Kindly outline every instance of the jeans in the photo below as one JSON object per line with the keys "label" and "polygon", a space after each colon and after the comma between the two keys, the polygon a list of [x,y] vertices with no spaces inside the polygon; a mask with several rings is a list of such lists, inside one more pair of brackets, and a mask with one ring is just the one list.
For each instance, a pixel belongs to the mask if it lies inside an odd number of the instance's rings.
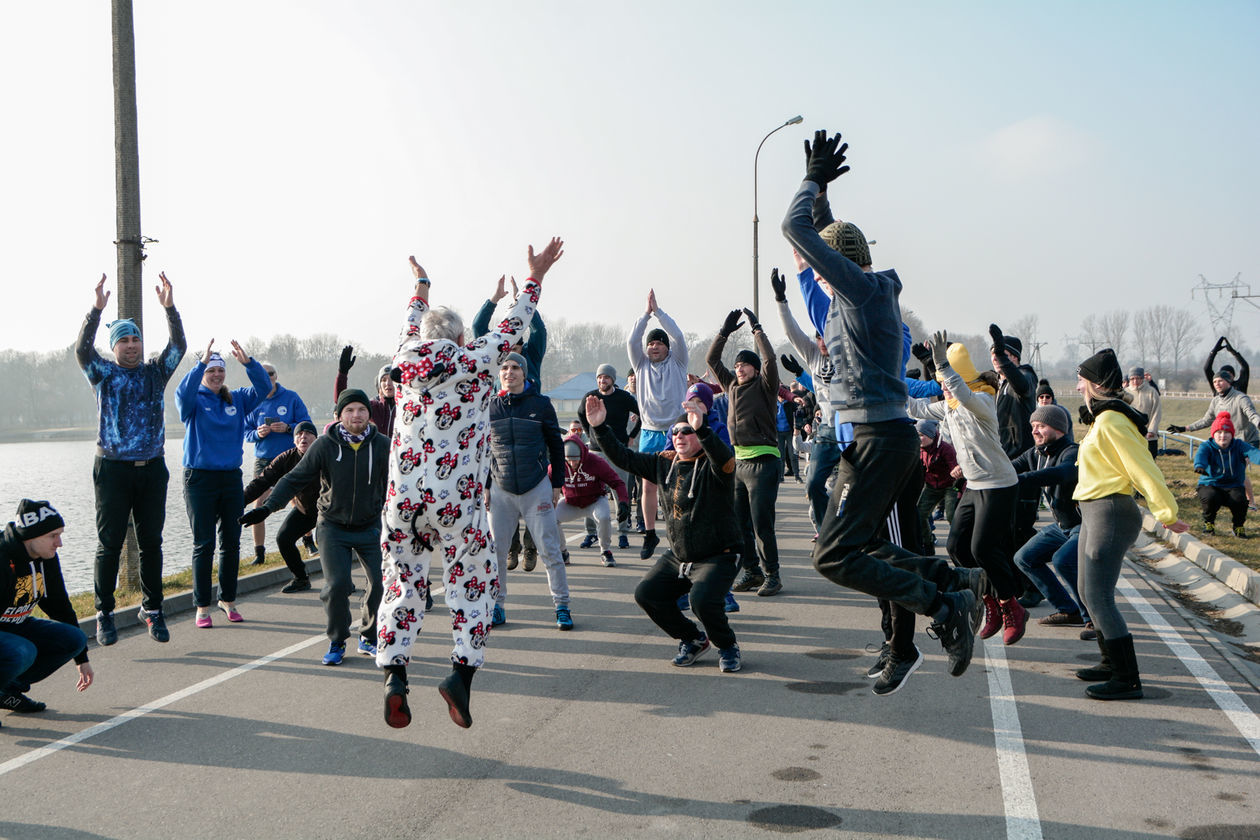
{"label": "jeans", "polygon": [[782,461],[777,457],[769,454],[746,460],[737,460],[735,467],[735,512],[744,536],[744,552],[741,564],[744,569],[755,570],[758,566],[758,559],[765,575],[778,575],[780,566],[775,531],[775,510],[779,485],[782,479]]}
{"label": "jeans", "polygon": [[490,496],[490,527],[498,564],[499,586],[497,603],[502,606],[506,601],[506,558],[509,540],[508,536],[516,527],[519,520],[524,519],[527,531],[533,537],[546,571],[550,592],[555,606],[568,605],[569,593],[566,573],[562,558],[560,536],[552,499],[552,488],[548,478],[543,478],[534,488],[524,494],[511,494],[496,486],[492,488]]}
{"label": "jeans", "polygon": [[[777,444],[780,454],[780,462],[781,468],[779,478],[781,482],[785,474],[799,477],[799,457],[793,445],[794,429],[789,429],[785,431],[777,431]],[[786,466],[786,470],[781,469]]]}
{"label": "jeans", "polygon": [[94,575],[95,607],[100,612],[113,612],[121,551],[126,538],[129,517],[133,518],[139,551],[140,577],[143,608],[154,612],[162,608],[162,535],[165,519],[169,472],[163,459],[158,457],[141,466],[135,466],[134,462],[110,460],[97,456],[93,467],[98,545],[95,556]]}
{"label": "jeans", "polygon": [[1115,602],[1115,590],[1125,554],[1135,541],[1141,529],[1142,514],[1134,499],[1129,494],[1114,494],[1103,499],[1080,501],[1079,509],[1083,520],[1079,536],[1079,590],[1085,606],[1101,637],[1106,640],[1119,639],[1129,635],[1127,626]]}
{"label": "jeans", "polygon": [[[1080,595],[1077,589],[1079,525],[1065,532],[1057,523],[1051,523],[1042,529],[1020,548],[1014,556],[1015,565],[1032,580],[1042,594],[1057,611],[1065,613],[1080,612],[1088,620],[1087,612],[1082,608]],[[1066,590],[1059,578],[1068,585]]]}
{"label": "jeans", "polygon": [[324,582],[320,595],[325,607],[326,617],[326,633],[331,643],[343,642],[350,637],[351,613],[349,601],[352,585],[352,559],[356,555],[367,578],[368,590],[361,604],[359,635],[372,644],[376,644],[376,627],[377,613],[383,593],[382,570],[381,527],[376,525],[354,530],[321,520],[316,531]]}
{"label": "jeans", "polygon": [[820,528],[825,515],[828,499],[826,484],[841,457],[841,450],[834,437],[823,437],[821,434],[815,438],[809,460],[807,485],[806,490],[810,505],[810,519],[816,531]]}
{"label": "jeans", "polygon": [[682,595],[690,593],[691,610],[700,620],[711,643],[720,649],[728,649],[736,644],[735,634],[730,628],[725,606],[725,597],[736,576],[739,565],[737,554],[723,554],[684,564],[669,550],[665,550],[636,587],[635,600],[653,622],[673,638],[689,642],[698,639],[701,634],[696,625],[682,613],[677,603]]}
{"label": "jeans", "polygon": [[945,521],[952,524],[959,499],[959,494],[953,484],[943,488],[934,488],[924,485],[917,506],[920,533],[925,554],[935,554],[935,543],[934,532],[930,517],[937,506],[943,499],[945,503]]}
{"label": "jeans", "polygon": [[318,517],[315,513],[304,513],[293,506],[282,523],[276,535],[277,547],[287,567],[297,580],[308,580],[308,574],[297,545],[302,536],[316,526]]}
{"label": "jeans", "polygon": [[184,473],[184,495],[193,538],[193,596],[195,607],[210,607],[212,600],[212,572],[217,528],[219,548],[219,599],[230,603],[236,601],[239,564],[241,526],[238,521],[244,509],[244,493],[241,470],[206,470],[185,468]]}
{"label": "jeans", "polygon": [[956,509],[947,545],[949,554],[959,566],[971,568],[978,566],[984,569],[999,600],[1006,600],[1019,596],[1023,590],[1014,573],[1011,542],[1013,517],[1017,496],[1017,485],[1004,488],[976,490],[968,487]]}
{"label": "jeans", "polygon": [[29,690],[31,684],[41,681],[84,650],[87,642],[85,634],[75,625],[30,617],[20,623],[0,625],[0,693],[11,694],[23,693]]}

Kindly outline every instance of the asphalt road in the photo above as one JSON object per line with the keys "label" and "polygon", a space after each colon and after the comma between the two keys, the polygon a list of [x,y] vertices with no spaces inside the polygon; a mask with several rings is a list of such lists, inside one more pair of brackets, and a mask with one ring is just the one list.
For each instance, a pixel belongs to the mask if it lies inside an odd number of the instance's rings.
{"label": "asphalt road", "polygon": [[824,580],[810,566],[809,526],[797,488],[787,484],[779,515],[785,591],[773,598],[743,597],[733,623],[745,657],[742,673],[720,674],[713,653],[686,669],[669,664],[677,648],[634,605],[631,593],[646,564],[624,551],[615,570],[599,566],[597,551],[572,548],[573,633],[556,631],[542,571],[513,573],[507,624],[490,635],[487,666],[473,682],[473,729],[454,727],[434,686],[448,670],[449,630],[443,612],[426,623],[411,674],[413,726],[391,731],[381,719],[381,677],[370,659],[350,655],[342,667],[323,667],[323,615],[317,592],[283,595],[274,587],[240,601],[246,623],[198,631],[189,612],[171,619],[171,643],[161,646],[132,629],[112,648],[91,650],[98,682],[82,695],[73,691],[73,669],[61,671],[32,692],[51,707],[43,715],[0,715],[0,837],[50,840],[101,838],[471,838],[768,837],[783,834],[839,838],[1260,838],[1260,694],[1133,566],[1122,577],[1123,606],[1136,640],[1147,699],[1107,703],[1088,700],[1071,671],[1096,659],[1096,646],[1079,640],[1076,630],[1031,626],[1024,640],[1006,649],[997,638],[977,644],[975,662],[962,678],[948,677],[941,645],[918,633],[927,661],[898,694],[877,698],[865,674],[880,638],[875,602]]}

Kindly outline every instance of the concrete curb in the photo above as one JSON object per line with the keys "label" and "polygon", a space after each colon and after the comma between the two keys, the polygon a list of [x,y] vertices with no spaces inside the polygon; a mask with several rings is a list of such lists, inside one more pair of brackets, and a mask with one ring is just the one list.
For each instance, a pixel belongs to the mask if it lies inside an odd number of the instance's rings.
{"label": "concrete curb", "polygon": [[[288,568],[282,565],[278,567],[240,576],[238,580],[238,596],[279,585],[293,578]],[[183,590],[176,593],[164,593],[163,611],[168,620],[173,616],[195,609],[191,590]],[[116,630],[121,631],[143,624],[138,616],[139,606],[116,609],[114,615]],[[79,620],[78,625],[89,639],[89,648],[98,647],[96,640],[96,618],[93,614]],[[304,561],[308,574],[313,578],[323,574],[318,555]]]}
{"label": "concrete curb", "polygon": [[1170,531],[1161,524],[1148,511],[1143,511],[1143,529],[1158,539],[1180,552],[1191,562],[1253,604],[1260,606],[1260,574],[1226,555],[1208,546],[1189,533],[1177,534]]}

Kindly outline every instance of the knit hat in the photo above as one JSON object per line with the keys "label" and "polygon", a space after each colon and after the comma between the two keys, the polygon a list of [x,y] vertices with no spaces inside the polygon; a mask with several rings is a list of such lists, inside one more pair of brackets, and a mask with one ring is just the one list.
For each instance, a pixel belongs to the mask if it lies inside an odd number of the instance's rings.
{"label": "knit hat", "polygon": [[736,354],[734,362],[737,364],[742,362],[751,366],[756,370],[760,370],[761,366],[761,360],[757,353],[748,349],[743,349]]}
{"label": "knit hat", "polygon": [[292,430],[293,435],[295,436],[303,432],[307,432],[318,437],[318,432],[317,428],[313,422],[309,420],[304,420],[297,423]]}
{"label": "knit hat", "polygon": [[935,439],[939,432],[939,424],[935,419],[926,418],[920,420],[915,424],[917,432],[921,435]]}
{"label": "knit hat", "polygon": [[1140,366],[1133,366],[1128,372],[1128,377],[1131,378],[1136,377],[1141,378],[1145,378],[1145,370]]}
{"label": "knit hat", "polygon": [[28,499],[23,499],[18,505],[14,529],[20,539],[25,540],[36,539],[66,525],[62,516],[54,509],[48,501],[35,501]]}
{"label": "knit hat", "polygon": [[964,382],[970,383],[977,378],[978,372],[965,345],[956,341],[948,346],[946,355],[951,368],[963,378]]}
{"label": "knit hat", "polygon": [[1230,365],[1222,365],[1215,373],[1214,378],[1219,378],[1228,382],[1232,385],[1235,381],[1236,375],[1234,368]]}
{"label": "knit hat", "polygon": [[384,364],[378,372],[377,382],[379,383],[382,379],[390,378],[392,373],[393,368],[392,364]]}
{"label": "knit hat", "polygon": [[608,376],[615,381],[617,377],[617,373],[614,367],[610,364],[605,363],[599,366],[596,372],[597,376]]}
{"label": "knit hat", "polygon": [[1018,337],[1007,335],[1003,335],[1003,342],[1007,350],[1015,354],[1016,358],[1022,358],[1022,342]]}
{"label": "knit hat", "polygon": [[872,261],[868,242],[865,236],[858,227],[850,222],[837,221],[825,227],[819,234],[826,244],[861,267],[871,265]]}
{"label": "knit hat", "polygon": [[362,404],[370,410],[370,402],[365,392],[360,389],[345,389],[337,399],[335,412],[338,417],[345,407],[350,404],[357,402]]}
{"label": "knit hat", "polygon": [[668,348],[670,345],[669,337],[665,330],[658,328],[654,328],[648,332],[644,344],[648,344],[654,341],[660,341]]}
{"label": "knit hat", "polygon": [[582,454],[582,449],[580,444],[576,440],[568,439],[564,441],[564,454],[565,458],[581,458]]}
{"label": "knit hat", "polygon": [[128,318],[116,320],[107,325],[109,332],[109,343],[111,348],[115,345],[123,338],[131,336],[141,337],[141,333],[133,319]]}
{"label": "knit hat", "polygon": [[1226,431],[1233,435],[1235,434],[1235,428],[1229,411],[1221,411],[1216,417],[1211,427],[1211,432],[1213,435],[1219,431]]}
{"label": "knit hat", "polygon": [[1105,389],[1115,391],[1123,387],[1123,380],[1121,374],[1121,370],[1114,352],[1111,348],[1104,348],[1079,364],[1077,373],[1083,378]]}
{"label": "knit hat", "polygon": [[513,352],[508,354],[504,360],[504,364],[508,361],[514,361],[521,367],[523,375],[528,376],[528,364],[524,357],[521,354]]}
{"label": "knit hat", "polygon": [[703,382],[697,382],[689,387],[685,396],[686,401],[697,399],[704,405],[706,413],[712,408],[714,400],[714,394],[712,388],[707,384]]}
{"label": "knit hat", "polygon": [[1066,409],[1058,405],[1052,405],[1038,406],[1030,415],[1030,422],[1037,422],[1051,427],[1066,435],[1070,424],[1070,417]]}
{"label": "knit hat", "polygon": [[206,365],[207,370],[215,368],[226,368],[225,361],[219,353],[215,352],[216,353],[211,353]]}
{"label": "knit hat", "polygon": [[1055,395],[1047,379],[1040,379],[1038,385],[1035,395],[1037,397],[1044,395],[1048,395],[1053,399]]}

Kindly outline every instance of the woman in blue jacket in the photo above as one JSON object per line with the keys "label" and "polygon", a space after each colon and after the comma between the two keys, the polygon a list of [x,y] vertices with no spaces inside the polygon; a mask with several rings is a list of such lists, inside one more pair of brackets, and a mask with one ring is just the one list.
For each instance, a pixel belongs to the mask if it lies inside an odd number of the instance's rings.
{"label": "woman in blue jacket", "polygon": [[241,468],[247,416],[270,390],[270,378],[261,364],[249,357],[235,340],[231,341],[233,357],[244,366],[252,386],[231,391],[224,385],[226,370],[223,358],[213,351],[213,338],[200,361],[187,373],[176,390],[176,404],[186,428],[183,452],[185,502],[193,537],[193,597],[197,608],[196,627],[212,628],[210,613],[212,588],[211,577],[217,527],[219,547],[219,606],[233,623],[243,621],[235,606],[240,547],[240,525],[238,521],[244,506]]}

